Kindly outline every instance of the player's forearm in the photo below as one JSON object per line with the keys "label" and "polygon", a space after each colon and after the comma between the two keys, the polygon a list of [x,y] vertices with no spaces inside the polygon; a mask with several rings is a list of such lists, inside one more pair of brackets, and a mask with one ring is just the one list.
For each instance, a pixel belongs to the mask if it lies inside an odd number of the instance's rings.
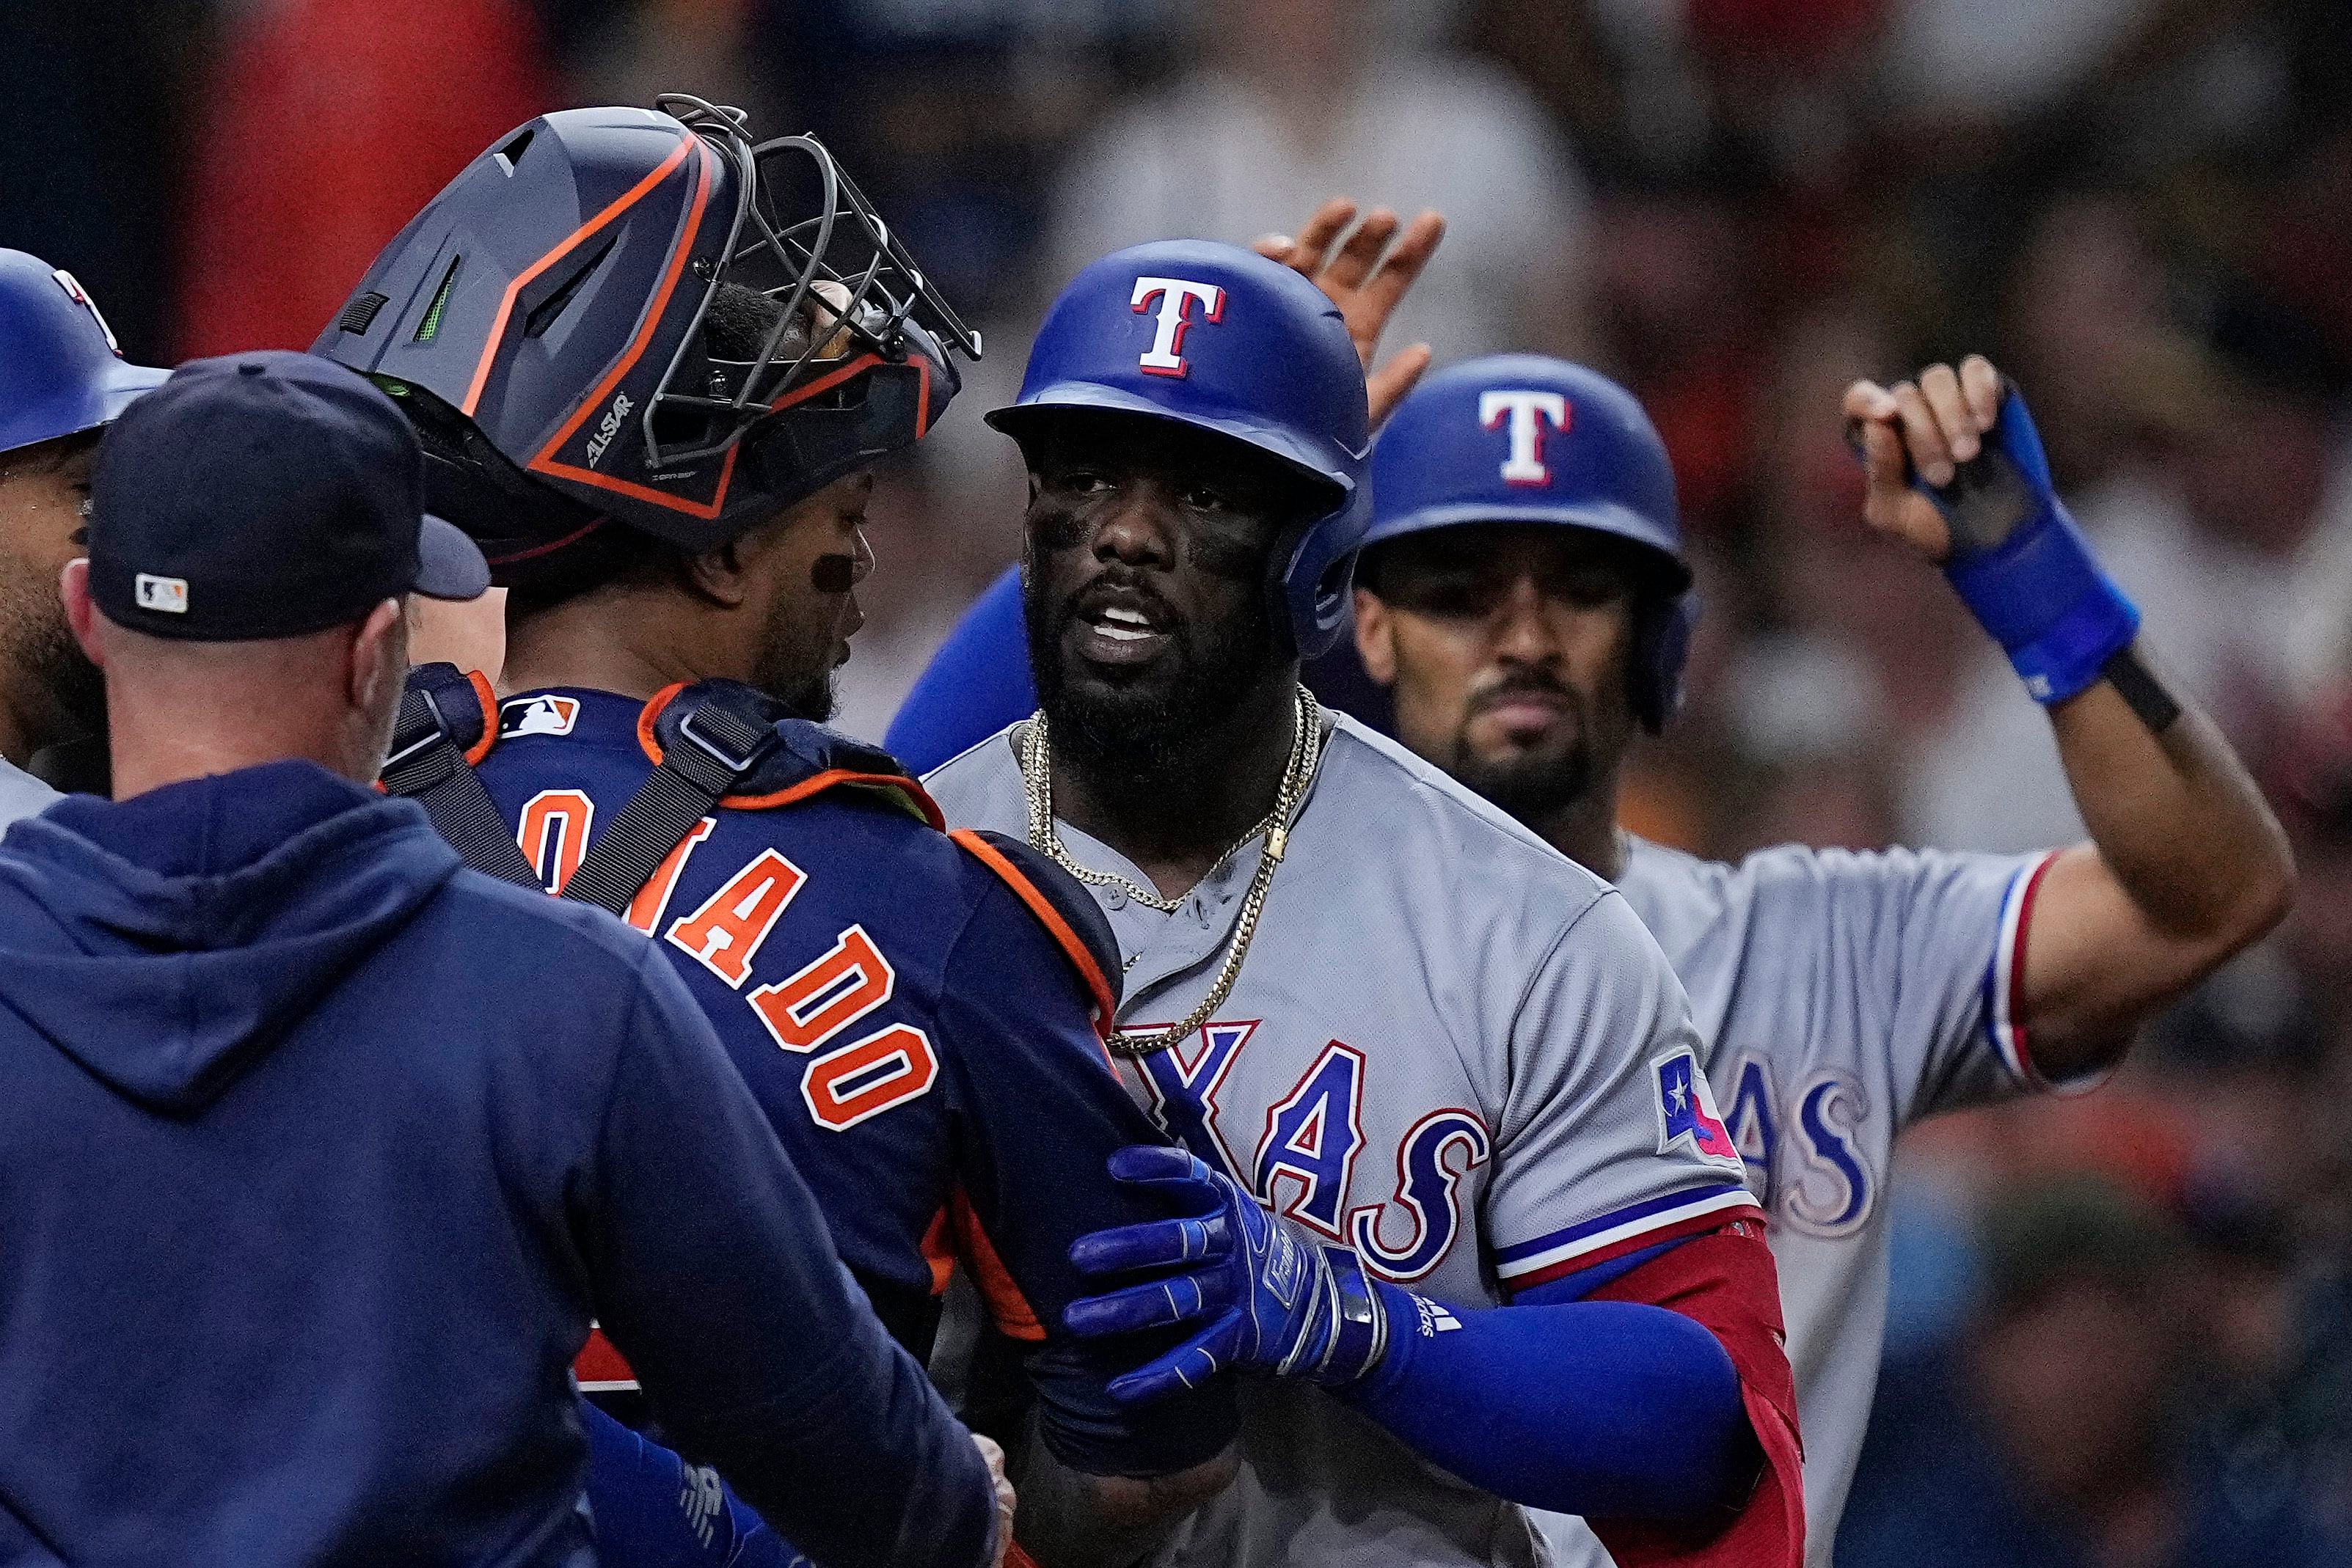
{"label": "player's forearm", "polygon": [[1125,1568],[1148,1557],[1184,1517],[1231,1485],[1237,1465],[1231,1448],[1205,1462],[1170,1476],[1141,1478],[1096,1476],[1074,1469],[1055,1458],[1033,1421],[1013,1476],[1022,1499],[1020,1534],[1022,1547],[1041,1568]]}
{"label": "player's forearm", "polygon": [[[1480,1488],[1528,1506],[1581,1515],[1693,1523],[1724,1520],[1755,1483],[1760,1458],[1731,1358],[1705,1326],[1665,1308],[1617,1301],[1580,1301],[1462,1313],[1439,1333],[1399,1332],[1374,1375],[1348,1396],[1356,1406],[1425,1458]],[[1398,1326],[1430,1322],[1408,1292],[1379,1286]]]}
{"label": "player's forearm", "polygon": [[2027,932],[2023,1005],[2037,1070],[2053,1081],[2079,1077],[2113,1065],[2141,1022],[2276,924],[2292,900],[2294,872],[2282,831],[2241,764],[2207,717],[2189,704],[2158,730],[2112,685],[2103,681],[2051,710],[2072,788],[2094,841],[2062,854],[2044,877]]}
{"label": "player's forearm", "polygon": [[689,1467],[681,1457],[639,1435],[583,1399],[581,1409],[590,1449],[587,1497],[595,1522],[599,1562],[606,1568],[804,1568],[807,1562],[778,1537],[710,1471]]}
{"label": "player's forearm", "polygon": [[2033,1036],[2032,1061],[2044,1076],[2062,1079],[2106,1065],[2139,1021],[2273,925],[2285,910],[2294,877],[2281,832],[2243,770],[2211,725],[2150,671],[2137,643],[2141,612],[2106,571],[2054,489],[2047,460],[2021,393],[1979,358],[1953,371],[1938,365],[1891,393],[1861,382],[1848,392],[1848,413],[1865,422],[1862,440],[1872,486],[1864,515],[1942,558],[1947,580],[2017,669],[2028,693],[2049,709],[2075,799],[2093,833],[2093,847],[2068,851],[2034,883],[2026,909],[2023,1017]]}
{"label": "player's forearm", "polygon": [[2210,967],[2260,936],[2284,915],[2292,895],[2294,871],[2283,831],[2242,763],[2206,715],[2173,691],[2180,714],[2158,735],[2114,686],[2103,681],[2052,710],[2051,720],[2074,796],[2100,858],[2120,890],[2156,931],[2180,943],[2182,961]]}

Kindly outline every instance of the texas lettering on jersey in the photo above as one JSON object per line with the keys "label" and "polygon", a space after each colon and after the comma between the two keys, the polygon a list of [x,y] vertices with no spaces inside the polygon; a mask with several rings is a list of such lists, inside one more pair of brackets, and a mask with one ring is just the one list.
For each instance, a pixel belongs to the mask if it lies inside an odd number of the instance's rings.
{"label": "texas lettering on jersey", "polygon": [[[1130,1089],[1159,1126],[1298,1226],[1359,1250],[1368,1269],[1459,1316],[1633,1254],[1758,1216],[1730,1132],[1708,1092],[1685,1000],[1623,899],[1436,771],[1344,716],[1335,718],[1313,786],[1268,888],[1251,946],[1223,1007],[1186,1039],[1119,1066]],[[1388,1436],[1318,1392],[1274,1388],[1245,1399],[1242,1477],[1157,1562],[1189,1568],[1322,1560],[1381,1566],[1532,1561],[1531,1526],[1512,1504],[1432,1475]],[[1120,1028],[1152,1035],[1185,1017],[1213,987],[1261,851],[1255,843],[1230,856],[1167,913],[1103,886],[1091,890],[1118,942],[1126,976]],[[1027,800],[1013,744],[1003,734],[927,777],[949,820],[1013,833],[1026,831]],[[1109,845],[1064,822],[1061,841],[1082,865],[1139,881],[1144,873]]]}
{"label": "texas lettering on jersey", "polygon": [[[1366,1091],[1364,1054],[1338,1040],[1331,1040],[1294,1089],[1266,1112],[1257,1144],[1246,1160],[1237,1159],[1220,1129],[1219,1084],[1261,1020],[1206,1022],[1192,1040],[1142,1060],[1139,1069],[1156,1122],[1205,1160],[1258,1195],[1278,1212],[1359,1251],[1371,1270],[1400,1284],[1423,1278],[1450,1249],[1463,1223],[1462,1180],[1491,1154],[1491,1137],[1476,1113],[1456,1107],[1422,1116],[1393,1152],[1397,1184],[1389,1201],[1343,1208],[1364,1140],[1359,1109]],[[1143,1033],[1170,1026],[1143,1024]]]}
{"label": "texas lettering on jersey", "polygon": [[[1769,1215],[1805,1438],[1810,1562],[1827,1568],[1876,1388],[1888,1293],[1886,1179],[1899,1134],[1922,1116],[2039,1088],[2023,1030],[2014,1022],[2016,975],[2037,879],[2048,858],[1897,851],[1871,854],[1785,847],[1762,852],[1736,866],[1706,862],[1633,838],[1619,887],[1656,937],[1689,994],[1722,1126],[1744,1160],[1748,1183]],[[1564,1568],[1601,1568],[1607,1554],[1580,1523],[1556,1521],[1549,1531]]]}

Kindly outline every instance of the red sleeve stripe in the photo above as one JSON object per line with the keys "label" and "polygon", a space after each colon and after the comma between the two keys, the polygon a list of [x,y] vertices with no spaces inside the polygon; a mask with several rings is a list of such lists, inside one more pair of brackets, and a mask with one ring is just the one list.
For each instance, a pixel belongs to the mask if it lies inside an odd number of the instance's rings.
{"label": "red sleeve stripe", "polygon": [[2046,1086],[2032,1063],[2027,1030],[2023,1022],[2025,951],[2033,905],[2041,882],[2058,856],[2054,851],[2016,873],[2003,900],[1995,952],[1988,979],[1987,1030],[2000,1060],[2022,1082],[2038,1088]]}

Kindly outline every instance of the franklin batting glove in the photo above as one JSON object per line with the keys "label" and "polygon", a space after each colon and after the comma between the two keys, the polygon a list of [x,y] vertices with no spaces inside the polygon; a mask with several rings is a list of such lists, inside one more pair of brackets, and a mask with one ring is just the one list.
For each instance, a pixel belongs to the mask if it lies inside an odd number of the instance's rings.
{"label": "franklin batting glove", "polygon": [[1250,1195],[1183,1149],[1138,1145],[1117,1151],[1108,1163],[1113,1179],[1159,1194],[1188,1216],[1108,1229],[1081,1237],[1070,1248],[1072,1263],[1094,1280],[1156,1271],[1149,1281],[1072,1301],[1064,1312],[1065,1323],[1075,1334],[1092,1337],[1199,1322],[1206,1325],[1190,1340],[1108,1385],[1113,1398],[1135,1404],[1200,1385],[1222,1371],[1249,1370],[1340,1387],[1362,1380],[1380,1364],[1390,1336],[1388,1312],[1352,1250],[1318,1243],[1271,1215]]}

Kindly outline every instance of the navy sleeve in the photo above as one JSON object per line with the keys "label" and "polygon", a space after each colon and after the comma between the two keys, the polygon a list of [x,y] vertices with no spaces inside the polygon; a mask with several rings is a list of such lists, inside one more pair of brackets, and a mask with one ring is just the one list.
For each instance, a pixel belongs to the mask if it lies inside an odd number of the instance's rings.
{"label": "navy sleeve", "polygon": [[833,1568],[970,1568],[983,1561],[994,1531],[993,1494],[982,1458],[915,1363],[889,1337],[838,1260],[814,1202],[703,1016],[665,959],[648,944],[637,967],[638,990],[620,1042],[592,1178],[578,1228],[600,1324],[631,1363],[665,1430],[683,1453],[716,1466],[779,1531]]}
{"label": "navy sleeve", "polygon": [[967,611],[911,689],[887,729],[885,747],[918,777],[1035,711],[1037,704],[1025,641],[1018,567],[1004,571]]}
{"label": "navy sleeve", "polygon": [[1008,886],[988,889],[949,956],[940,1013],[959,1096],[959,1169],[968,1213],[960,1217],[959,1250],[999,1329],[1032,1346],[1025,1363],[1040,1400],[1042,1435],[1055,1457],[1071,1469],[1096,1475],[1151,1476],[1171,1474],[1213,1458],[1233,1439],[1238,1421],[1230,1379],[1142,1410],[1121,1407],[1105,1390],[1108,1380],[1177,1342],[1182,1333],[1087,1343],[1066,1333],[1062,1311],[1089,1288],[1068,1260],[1070,1242],[1089,1231],[1166,1217],[1148,1197],[1108,1179],[1108,1157],[1125,1145],[1167,1141],[1122,1087],[1091,1021],[1090,1003],[1068,956]]}

